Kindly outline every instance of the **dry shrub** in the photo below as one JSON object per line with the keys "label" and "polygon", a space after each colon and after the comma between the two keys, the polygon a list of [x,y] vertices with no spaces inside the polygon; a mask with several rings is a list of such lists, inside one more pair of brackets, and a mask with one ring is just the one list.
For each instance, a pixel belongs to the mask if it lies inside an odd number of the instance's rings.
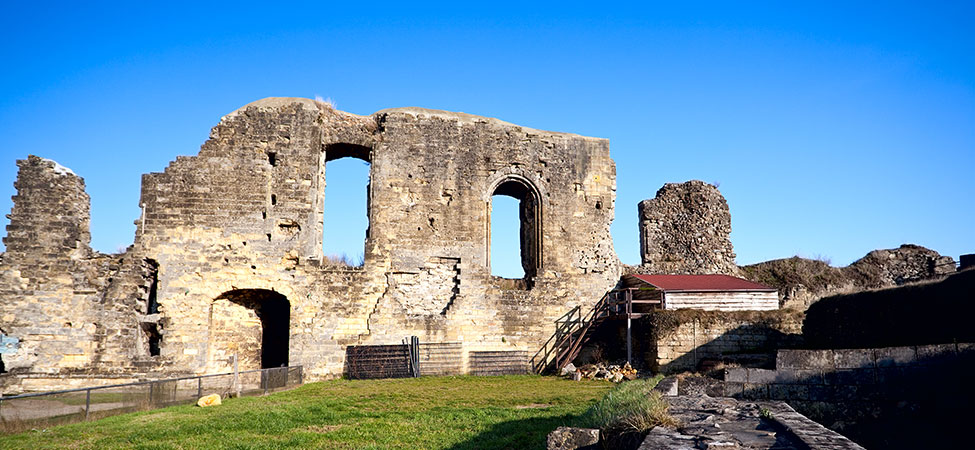
{"label": "dry shrub", "polygon": [[637,380],[622,383],[586,411],[580,419],[580,424],[585,427],[598,428],[604,431],[624,433],[629,432],[645,433],[654,427],[660,425],[675,425],[675,420],[667,412],[668,406],[659,393],[652,390],[661,377],[650,379]]}

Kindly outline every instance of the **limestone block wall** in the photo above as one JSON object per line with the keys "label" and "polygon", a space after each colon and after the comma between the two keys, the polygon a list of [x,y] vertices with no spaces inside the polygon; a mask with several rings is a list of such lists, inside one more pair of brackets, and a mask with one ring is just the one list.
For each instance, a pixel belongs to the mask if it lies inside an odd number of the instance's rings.
{"label": "limestone block wall", "polygon": [[958,448],[964,438],[949,437],[958,434],[944,431],[961,422],[974,396],[967,387],[971,371],[975,365],[975,344],[965,343],[947,344],[853,349],[815,350],[778,350],[774,369],[742,368],[726,369],[724,379],[724,395],[757,400],[772,399],[785,401],[807,416],[862,443],[869,448],[921,448],[933,445],[939,448]]}
{"label": "limestone block wall", "polygon": [[20,340],[20,347],[15,353],[2,355],[5,370],[13,374],[28,372],[53,375],[89,375],[94,367],[106,374],[130,372],[149,355],[132,351],[140,348],[145,336],[138,322],[137,314],[145,312],[150,268],[143,267],[143,262],[132,255],[100,255],[89,248],[89,197],[85,192],[83,179],[56,162],[33,156],[18,162],[17,193],[4,240],[6,252],[0,266],[0,332]]}
{"label": "limestone block wall", "polygon": [[765,311],[711,312],[688,310],[656,311],[646,318],[638,320],[634,335],[644,342],[642,350],[645,359],[652,370],[669,373],[697,369],[703,359],[734,361],[741,357],[762,359],[750,363],[764,363],[761,354],[770,353],[785,345],[795,345],[798,341],[802,326],[802,314],[794,311],[784,310]]}
{"label": "limestone block wall", "polygon": [[[230,370],[235,355],[242,370],[285,363],[304,365],[308,380],[341,375],[348,345],[395,344],[413,334],[429,345],[450,343],[451,371],[468,371],[470,354],[522,355],[534,352],[554,331],[554,320],[577,305],[593,303],[619,281],[620,269],[609,231],[615,203],[615,169],[606,140],[530,129],[485,117],[416,108],[387,109],[370,116],[352,115],[308,99],[272,98],[254,102],[222,118],[196,156],[178,156],[163,172],[144,174],[135,242],[123,255],[99,255],[88,248],[88,200],[81,178],[52,162],[31,156],[22,165],[2,263],[0,330],[23,340],[22,351],[4,360],[8,369],[20,372],[37,389],[44,375],[134,376],[145,377]],[[322,261],[322,231],[327,162],[345,156],[370,162],[369,220],[363,267],[340,267]],[[522,204],[522,254],[527,276],[519,280],[499,279],[490,274],[490,213],[493,194],[515,196]]]}
{"label": "limestone block wall", "polygon": [[[88,202],[81,179],[54,164],[32,156],[23,166],[4,256],[0,329],[23,339],[23,352],[11,357],[8,366],[34,378],[70,368],[94,376],[155,376],[228,370],[235,354],[243,370],[280,363],[303,364],[309,380],[340,375],[349,345],[394,344],[413,334],[426,344],[451,343],[451,366],[466,372],[471,354],[532,354],[554,331],[554,320],[575,306],[594,302],[617,283],[621,271],[609,233],[615,203],[615,169],[606,140],[535,130],[484,117],[415,108],[388,109],[369,116],[350,115],[309,99],[271,98],[252,103],[222,118],[196,156],[179,156],[162,172],[144,175],[134,245],[121,255],[100,255],[88,249]],[[337,267],[322,261],[322,230],[327,162],[345,156],[370,162],[369,224],[363,267]],[[522,254],[527,276],[519,280],[499,279],[490,275],[490,210],[493,194],[515,196],[522,204]]]}

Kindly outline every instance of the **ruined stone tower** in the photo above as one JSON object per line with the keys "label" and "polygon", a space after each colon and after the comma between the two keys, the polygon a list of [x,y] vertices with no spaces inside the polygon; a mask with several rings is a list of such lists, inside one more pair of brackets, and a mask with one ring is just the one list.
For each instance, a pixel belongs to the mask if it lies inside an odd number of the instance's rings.
{"label": "ruined stone tower", "polygon": [[640,272],[666,274],[718,274],[737,275],[739,271],[735,261],[735,254],[730,240],[731,216],[726,200],[714,185],[698,180],[693,180],[682,183],[668,183],[657,191],[655,198],[641,201],[638,206],[642,265],[638,268]]}

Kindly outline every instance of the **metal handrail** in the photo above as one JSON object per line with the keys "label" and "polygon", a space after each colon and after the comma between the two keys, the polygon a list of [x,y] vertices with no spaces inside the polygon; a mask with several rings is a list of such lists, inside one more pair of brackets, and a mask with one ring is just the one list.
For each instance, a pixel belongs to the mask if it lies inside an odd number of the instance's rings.
{"label": "metal handrail", "polygon": [[[586,335],[591,327],[598,322],[609,317],[625,317],[629,319],[641,317],[644,313],[633,313],[633,303],[662,305],[662,301],[652,300],[633,300],[633,292],[649,290],[645,288],[617,288],[609,291],[589,310],[585,316],[581,315],[581,308],[577,306],[555,321],[556,325],[555,333],[547,340],[530,360],[532,367],[536,373],[541,373],[548,365],[554,361],[556,370],[560,370],[578,351],[580,346],[588,340]],[[578,314],[578,319],[572,320],[572,316]],[[628,356],[630,351],[628,347]]]}
{"label": "metal handrail", "polygon": [[[182,402],[187,402],[194,398],[202,397],[204,390],[204,380],[209,379],[234,377],[229,389],[237,388],[237,396],[241,395],[239,380],[241,375],[260,374],[260,390],[266,395],[273,390],[303,385],[304,377],[303,365],[270,368],[212,374],[195,375],[153,380],[41,392],[21,394],[10,396],[0,396],[0,411],[6,411],[6,405],[17,405],[17,400],[60,396],[66,394],[84,395],[84,407],[76,412],[58,412],[32,417],[7,419],[0,413],[0,432],[7,433],[37,423],[45,423],[49,420],[58,420],[62,423],[71,423],[90,420],[93,412],[102,417],[137,410],[154,409]],[[92,393],[119,388],[132,388],[125,391],[138,396],[146,395],[145,399],[117,408],[92,410],[94,406]],[[178,386],[181,381],[195,381],[196,397],[177,396]],[[173,385],[172,397],[168,397],[169,385]],[[215,386],[207,386],[207,390],[212,390]],[[157,398],[157,394],[163,394],[163,398]],[[66,415],[73,418],[64,421]],[[255,392],[252,388],[248,393],[252,394]]]}
{"label": "metal handrail", "polygon": [[[20,394],[12,396],[4,396],[0,395],[0,401],[42,396],[79,392],[102,389],[106,389],[130,386],[136,386],[148,384],[179,381],[233,375],[233,372],[225,372],[227,373],[209,374],[154,380],[150,380],[127,383],[97,386],[51,391],[32,393]],[[255,369],[244,371],[239,371],[238,374],[242,374],[294,368],[303,369],[303,365],[285,366],[273,368]],[[303,378],[303,372],[299,376]]]}

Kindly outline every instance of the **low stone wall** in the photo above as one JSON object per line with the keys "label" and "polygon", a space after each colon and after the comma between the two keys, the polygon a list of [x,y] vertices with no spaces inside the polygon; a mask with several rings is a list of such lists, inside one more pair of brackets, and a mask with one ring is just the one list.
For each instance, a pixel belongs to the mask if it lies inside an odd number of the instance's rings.
{"label": "low stone wall", "polygon": [[678,396],[673,395],[666,398],[669,405],[668,412],[679,424],[676,429],[660,426],[653,428],[638,449],[643,450],[705,448],[747,448],[751,449],[782,448],[802,448],[840,450],[863,450],[862,446],[802,415],[783,402],[764,402],[739,401],[729,398],[719,398],[703,395]]}
{"label": "low stone wall", "polygon": [[886,398],[889,383],[956,358],[975,357],[975,344],[962,343],[908,347],[895,347],[871,349],[821,350],[780,350],[776,356],[776,369],[746,368],[725,369],[726,392],[750,398],[799,401],[865,401]]}
{"label": "low stone wall", "polygon": [[770,363],[775,349],[799,344],[803,314],[799,312],[786,310],[765,311],[717,312],[689,310],[656,311],[636,322],[634,340],[639,341],[646,365],[655,372],[671,373],[696,369],[703,360],[747,361],[752,364]]}
{"label": "low stone wall", "polygon": [[975,270],[968,270],[949,276],[940,281],[824,298],[810,307],[807,311],[803,331],[807,344],[813,348],[868,348],[975,341],[975,327],[971,327],[971,318],[975,313],[975,302],[971,302],[975,288]]}
{"label": "low stone wall", "polygon": [[933,448],[930,443],[953,439],[943,431],[951,428],[950,424],[961,421],[966,408],[975,398],[968,387],[970,375],[975,367],[975,343],[836,350],[780,350],[776,356],[776,369],[737,368],[725,370],[724,395],[744,399],[786,401],[800,412],[821,423],[848,436],[870,448]]}

